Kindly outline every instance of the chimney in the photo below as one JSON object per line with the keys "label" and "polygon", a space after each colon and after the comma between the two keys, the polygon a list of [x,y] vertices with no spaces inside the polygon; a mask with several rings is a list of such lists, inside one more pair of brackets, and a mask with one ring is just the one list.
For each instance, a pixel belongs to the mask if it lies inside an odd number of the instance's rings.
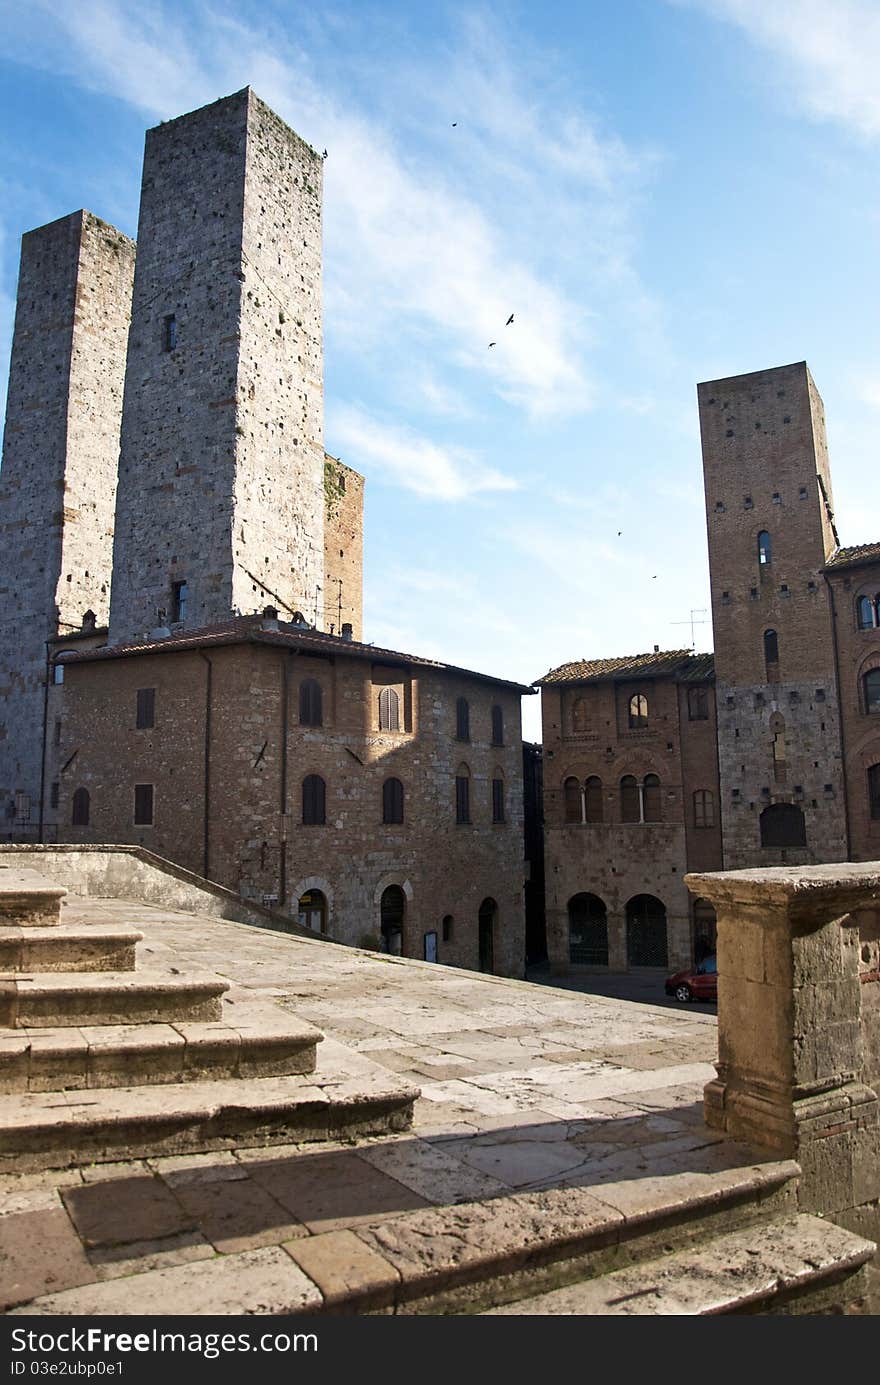
{"label": "chimney", "polygon": [[96,628],[96,613],[90,609],[83,614],[81,627],[83,633],[92,633]]}
{"label": "chimney", "polygon": [[653,652],[655,653],[659,653],[659,645],[655,643],[653,647]]}
{"label": "chimney", "polygon": [[348,641],[353,641],[353,625],[349,622],[342,623],[341,632],[341,639]]}
{"label": "chimney", "polygon": [[265,630],[279,630],[278,609],[270,605],[264,608],[262,612],[261,628]]}

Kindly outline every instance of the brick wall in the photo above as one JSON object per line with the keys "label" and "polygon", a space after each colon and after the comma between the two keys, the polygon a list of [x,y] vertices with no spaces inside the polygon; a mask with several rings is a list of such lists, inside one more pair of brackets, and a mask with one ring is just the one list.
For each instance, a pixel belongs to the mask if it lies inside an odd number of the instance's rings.
{"label": "brick wall", "polygon": [[861,597],[868,596],[876,604],[880,595],[880,562],[875,561],[841,569],[829,568],[828,576],[835,614],[835,631],[837,643],[843,741],[846,760],[846,786],[850,840],[850,860],[869,861],[880,859],[880,816],[872,818],[867,770],[880,763],[880,714],[867,712],[862,680],[867,672],[880,666],[880,628],[859,629],[857,603]]}

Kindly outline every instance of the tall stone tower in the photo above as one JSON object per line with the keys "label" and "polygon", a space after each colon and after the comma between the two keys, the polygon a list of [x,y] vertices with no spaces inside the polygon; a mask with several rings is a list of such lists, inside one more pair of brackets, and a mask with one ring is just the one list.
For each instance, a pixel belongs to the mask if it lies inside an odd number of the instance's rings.
{"label": "tall stone tower", "polygon": [[322,623],[324,589],[324,483],[321,272],[322,160],[248,89],[147,132],[117,494],[110,642],[125,642],[162,623],[201,627],[273,604],[284,618],[299,610],[314,624]]}
{"label": "tall stone tower", "polygon": [[837,546],[822,402],[805,362],[698,385],[702,441],[714,633],[724,857],[724,868],[846,860],[846,811],[841,764],[841,741],[832,611],[821,568]]}
{"label": "tall stone tower", "polygon": [[79,211],[23,236],[0,484],[0,769],[0,836],[35,837],[39,832],[48,641],[81,629],[85,612],[94,612],[98,626],[106,623],[109,611],[113,523],[123,386],[135,253],[134,242],[88,212]]}

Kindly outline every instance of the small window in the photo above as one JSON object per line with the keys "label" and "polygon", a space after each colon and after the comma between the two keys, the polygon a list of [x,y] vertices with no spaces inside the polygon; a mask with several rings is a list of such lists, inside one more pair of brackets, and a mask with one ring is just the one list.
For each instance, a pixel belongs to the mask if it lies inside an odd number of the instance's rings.
{"label": "small window", "polygon": [[186,621],[188,602],[188,583],[184,580],[172,582],[171,601],[171,623],[182,623]]}
{"label": "small window", "polygon": [[134,789],[134,825],[151,826],[154,822],[154,786],[150,784],[135,784]]}
{"label": "small window", "polygon": [[581,786],[579,780],[575,777],[570,777],[565,780],[563,787],[564,807],[564,819],[567,824],[583,822]]}
{"label": "small window", "polygon": [[709,712],[708,689],[704,687],[696,687],[688,689],[688,716],[690,721],[703,720],[708,720]]}
{"label": "small window", "polygon": [[458,741],[470,742],[469,710],[469,704],[466,698],[460,697],[456,703],[456,737]]}
{"label": "small window", "polygon": [[502,746],[504,742],[503,710],[501,706],[496,704],[491,708],[491,742],[493,746]]}
{"label": "small window", "polygon": [[90,819],[90,796],[88,790],[82,786],[74,791],[72,798],[72,814],[71,821],[73,826],[88,826]]}
{"label": "small window", "polygon": [[177,348],[178,342],[178,327],[176,315],[171,314],[164,317],[164,321],[163,325],[164,329],[163,335],[164,347],[164,352],[172,352]]}
{"label": "small window", "polygon": [[445,915],[442,920],[442,942],[449,942],[453,940],[454,928],[454,917],[451,915]]}
{"label": "small window", "polygon": [[383,786],[382,798],[383,806],[383,824],[402,824],[404,820],[404,791],[402,781],[393,777],[385,780]]}
{"label": "small window", "polygon": [[55,685],[60,685],[64,683],[65,671],[63,662],[57,662],[62,656],[74,653],[76,651],[67,649],[68,650],[60,650],[56,653],[52,671],[52,680]]}
{"label": "small window", "polygon": [[456,823],[460,825],[470,824],[470,781],[469,772],[465,766],[460,766],[455,779],[455,791]]}
{"label": "small window", "polygon": [[635,776],[627,775],[622,778],[620,782],[621,819],[622,823],[637,823],[641,821],[641,807],[639,786]]}
{"label": "small window", "polygon": [[299,725],[318,727],[322,727],[322,691],[321,686],[315,679],[307,678],[301,682],[299,692]]}
{"label": "small window", "polygon": [[505,822],[504,785],[503,778],[497,777],[492,779],[492,821],[497,824]]}
{"label": "small window", "polygon": [[155,688],[145,688],[137,690],[136,699],[136,729],[154,728],[155,696]]}
{"label": "small window", "polygon": [[770,535],[768,531],[760,531],[757,538],[758,555],[759,565],[763,567],[770,564],[772,559],[772,551]]}
{"label": "small window", "polygon": [[862,630],[877,628],[878,602],[868,596],[861,596],[857,602],[857,620],[858,628]]}
{"label": "small window", "polygon": [[656,775],[650,774],[644,777],[643,786],[643,821],[647,823],[654,823],[662,821],[662,808],[660,778]]}
{"label": "small window", "polygon": [[62,722],[60,719],[55,721],[54,726],[54,744],[59,747],[62,737]]}
{"label": "small window", "polygon": [[603,822],[604,808],[602,782],[598,776],[589,776],[586,781],[584,788],[585,820],[589,823],[599,823]]}
{"label": "small window", "polygon": [[379,727],[380,731],[396,732],[400,730],[399,696],[395,689],[388,687],[381,689],[379,696]]}
{"label": "small window", "polygon": [[715,815],[714,794],[708,790],[699,790],[694,792],[693,798],[694,812],[694,824],[696,828],[712,828],[715,824]]}
{"label": "small window", "polygon": [[587,701],[583,697],[579,697],[573,702],[571,718],[572,730],[575,734],[583,733],[587,731],[589,722]]}
{"label": "small window", "polygon": [[628,711],[628,724],[630,729],[645,729],[648,724],[648,700],[644,694],[638,693],[632,695],[629,700]]}
{"label": "small window", "polygon": [[325,782],[321,776],[312,774],[305,777],[302,783],[302,821],[304,825],[324,825],[326,821],[326,810],[325,806],[326,792]]}
{"label": "small window", "polygon": [[51,783],[50,794],[50,809],[56,809],[59,807],[60,793],[60,783],[56,781]]}
{"label": "small window", "polygon": [[777,632],[773,630],[765,630],[763,638],[764,656],[767,681],[772,683],[779,681],[779,653]]}
{"label": "small window", "polygon": [[15,795],[15,814],[16,820],[20,823],[26,823],[30,821],[31,815],[31,798],[28,793],[21,791],[17,791]]}
{"label": "small window", "polygon": [[870,816],[875,820],[880,819],[880,762],[870,767],[867,772]]}
{"label": "small window", "polygon": [[863,683],[866,713],[873,714],[880,714],[880,668],[871,670],[864,675]]}

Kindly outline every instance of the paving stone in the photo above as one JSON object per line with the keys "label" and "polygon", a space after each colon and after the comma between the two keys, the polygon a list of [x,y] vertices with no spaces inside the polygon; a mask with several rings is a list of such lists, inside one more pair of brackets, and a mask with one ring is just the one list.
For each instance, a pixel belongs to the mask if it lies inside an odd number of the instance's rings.
{"label": "paving stone", "polygon": [[31,1210],[0,1218],[0,1307],[4,1310],[40,1295],[87,1283],[93,1278],[93,1273],[78,1237],[64,1209],[59,1206],[55,1209]]}
{"label": "paving stone", "polygon": [[148,1166],[172,1188],[185,1183],[203,1183],[216,1180],[223,1181],[243,1179],[249,1176],[231,1151],[217,1151],[210,1153],[163,1157],[148,1160]]}
{"label": "paving stone", "polygon": [[229,1253],[278,1243],[309,1234],[307,1228],[262,1187],[256,1180],[248,1177],[241,1179],[228,1179],[199,1182],[188,1181],[175,1183],[176,1197],[206,1239],[219,1251]]}
{"label": "paving stone", "polygon": [[477,1168],[455,1154],[448,1146],[441,1149],[419,1139],[404,1137],[400,1139],[358,1148],[360,1158],[414,1191],[429,1203],[442,1204],[469,1201],[498,1195],[509,1191],[509,1185]]}
{"label": "paving stone", "polygon": [[322,1232],[386,1220],[389,1216],[427,1205],[427,1201],[402,1184],[384,1174],[354,1153],[316,1153],[300,1154],[296,1159],[262,1160],[247,1164],[250,1175],[312,1232]]}
{"label": "paving stone", "polygon": [[322,1295],[313,1283],[281,1247],[269,1247],[195,1262],[168,1269],[153,1270],[131,1277],[93,1284],[40,1298],[17,1312],[23,1315],[125,1316],[180,1315],[285,1315],[319,1309]]}
{"label": "paving stone", "polygon": [[137,1242],[125,1247],[115,1247],[92,1251],[88,1256],[96,1282],[128,1278],[154,1270],[189,1264],[215,1257],[215,1249],[199,1233],[191,1232],[161,1241]]}
{"label": "paving stone", "polygon": [[374,1310],[392,1305],[400,1275],[387,1260],[350,1230],[340,1230],[307,1237],[287,1243],[284,1248],[321,1291],[327,1308],[341,1305],[353,1298],[357,1301],[357,1311]]}
{"label": "paving stone", "polygon": [[147,1176],[118,1178],[106,1183],[102,1182],[63,1191],[63,1200],[80,1236],[87,1247],[117,1245],[146,1240],[157,1240],[195,1228],[195,1220],[159,1179],[151,1174]]}

